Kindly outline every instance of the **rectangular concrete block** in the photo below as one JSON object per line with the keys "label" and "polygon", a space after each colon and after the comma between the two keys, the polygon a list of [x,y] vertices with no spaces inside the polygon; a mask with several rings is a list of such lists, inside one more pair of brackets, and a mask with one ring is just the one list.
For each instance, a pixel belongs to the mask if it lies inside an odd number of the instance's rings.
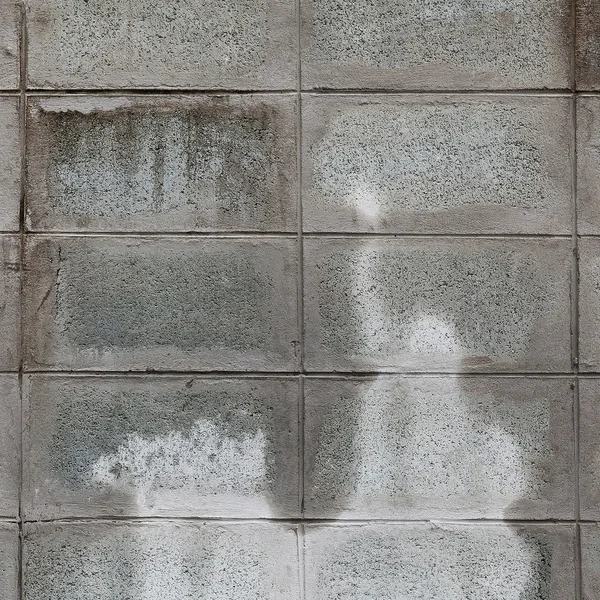
{"label": "rectangular concrete block", "polygon": [[207,0],[202,2],[170,0],[137,0],[125,3],[114,0],[28,0],[28,71],[29,85],[36,88],[146,88],[263,89],[296,88],[297,51],[296,6],[294,0]]}
{"label": "rectangular concrete block", "polygon": [[19,589],[19,531],[17,523],[0,523],[0,598],[8,600],[17,600],[20,598]]}
{"label": "rectangular concrete block", "polygon": [[296,531],[293,526],[271,523],[177,522],[104,522],[53,523],[25,525],[24,554],[24,599],[29,600],[106,600],[122,599],[173,600],[192,598],[263,600],[297,600],[299,596]]}
{"label": "rectangular concrete block", "polygon": [[596,600],[600,595],[600,525],[596,523],[594,524],[583,524],[580,526],[581,530],[581,544],[582,600]]}
{"label": "rectangular concrete block", "polygon": [[27,518],[32,520],[81,516],[116,516],[127,515],[205,517],[299,517],[298,383],[296,379],[195,379],[188,377],[78,377],[30,376],[24,381],[25,433],[24,507]]}
{"label": "rectangular concrete block", "polygon": [[532,0],[525,2],[518,0],[484,0],[476,3],[459,1],[417,3],[410,0],[357,0],[351,3],[344,3],[333,0],[303,0],[302,5],[302,80],[306,88],[440,89],[510,89],[565,88],[569,86],[571,41],[571,25],[570,2],[566,0]]}
{"label": "rectangular concrete block", "polygon": [[579,243],[579,366],[582,371],[600,371],[600,337],[599,333],[600,321],[600,239],[594,238],[582,238]]}
{"label": "rectangular concrete block", "polygon": [[573,398],[570,380],[545,379],[444,377],[426,378],[384,376],[379,378],[308,379],[305,384],[305,515],[316,518],[366,518],[424,519],[447,518],[574,519],[575,483]]}
{"label": "rectangular concrete block", "polygon": [[19,58],[20,50],[19,46],[21,22],[21,3],[17,0],[0,0],[0,9],[2,16],[0,20],[0,89],[17,89],[19,86]]}
{"label": "rectangular concrete block", "polygon": [[18,374],[0,374],[0,513],[1,517],[16,518],[19,513],[20,467],[21,426],[20,410],[20,395]]}
{"label": "rectangular concrete block", "polygon": [[297,231],[296,101],[292,95],[258,95],[122,97],[90,96],[33,98],[29,100],[28,129],[27,223],[30,230],[60,231]]}
{"label": "rectangular concrete block", "polygon": [[363,600],[369,598],[403,600],[462,600],[469,598],[480,600],[522,600],[526,598],[550,600],[575,600],[574,527],[566,525],[492,525],[432,524],[396,525],[392,524],[341,526],[308,526],[305,533],[306,563],[306,600]]}
{"label": "rectangular concrete block", "polygon": [[0,235],[0,256],[1,260],[0,277],[0,330],[2,341],[0,348],[0,370],[18,370],[20,357],[20,238],[15,235]]}
{"label": "rectangular concrete block", "polygon": [[569,240],[490,239],[440,238],[439,239],[356,237],[347,239],[327,238],[306,239],[304,247],[305,265],[304,285],[305,293],[306,364],[309,371],[445,371],[458,372],[481,371],[562,371],[570,369],[570,284],[571,254]]}
{"label": "rectangular concrete block", "polygon": [[578,230],[579,234],[600,234],[600,99],[593,97],[578,97],[577,102],[577,213]]}
{"label": "rectangular concrete block", "polygon": [[308,96],[303,102],[303,209],[305,229],[309,231],[341,231],[425,233],[569,233],[571,229],[571,111],[569,99],[565,98],[435,96],[327,96]]}
{"label": "rectangular concrete block", "polygon": [[25,328],[26,366],[31,369],[164,370],[238,371],[243,370],[294,370],[297,366],[297,252],[294,240],[266,238],[204,238],[192,237],[160,238],[81,236],[57,237],[38,236],[29,238],[26,251],[27,271],[25,285]]}
{"label": "rectangular concrete block", "polygon": [[0,173],[0,231],[19,231],[21,165],[19,99],[13,96],[0,96],[0,159],[2,166]]}
{"label": "rectangular concrete block", "polygon": [[585,520],[600,520],[600,442],[599,438],[600,424],[600,379],[592,378],[581,378],[579,382],[580,421],[579,428],[579,478],[580,508],[581,518]]}
{"label": "rectangular concrete block", "polygon": [[578,90],[600,90],[600,6],[596,0],[576,0],[576,86]]}

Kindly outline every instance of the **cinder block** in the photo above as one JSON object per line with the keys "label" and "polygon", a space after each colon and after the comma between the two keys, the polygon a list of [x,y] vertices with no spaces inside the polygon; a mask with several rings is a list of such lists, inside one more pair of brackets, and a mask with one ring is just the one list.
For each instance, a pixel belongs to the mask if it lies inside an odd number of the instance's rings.
{"label": "cinder block", "polygon": [[309,231],[324,231],[430,233],[571,233],[571,149],[572,127],[569,98],[430,96],[325,96],[308,96],[303,103],[303,196],[305,228]]}
{"label": "cinder block", "polygon": [[19,86],[19,44],[21,20],[21,15],[20,2],[17,0],[0,0],[0,8],[2,16],[0,23],[0,89],[17,89]]}
{"label": "cinder block", "polygon": [[0,598],[8,600],[18,600],[19,596],[19,532],[16,523],[0,523]]}
{"label": "cinder block", "polygon": [[305,506],[307,516],[318,518],[387,518],[410,519],[455,518],[574,519],[575,483],[573,401],[570,380],[509,378],[410,378],[389,376],[380,378],[310,379],[305,384],[306,433],[305,438]]}
{"label": "cinder block", "polygon": [[580,504],[581,518],[585,520],[600,520],[600,442],[597,435],[600,430],[600,379],[592,378],[581,378],[579,384],[580,411],[579,430],[579,470]]}
{"label": "cinder block", "polygon": [[350,3],[333,0],[303,0],[302,5],[302,77],[305,88],[439,89],[500,89],[567,88],[570,82],[571,14],[569,0],[532,0],[525,2],[518,0],[467,2],[455,0],[444,2],[415,2],[411,0],[356,0]]}
{"label": "cinder block", "polygon": [[593,524],[580,524],[581,532],[581,544],[582,600],[595,600],[600,597],[600,527],[597,523]]}
{"label": "cinder block", "polygon": [[570,369],[570,282],[571,254],[568,240],[492,239],[441,238],[429,239],[354,237],[349,239],[319,238],[305,239],[305,275],[306,365],[312,371],[506,371],[562,371]]}
{"label": "cinder block", "polygon": [[0,98],[0,158],[2,165],[0,172],[0,231],[19,231],[21,163],[20,132],[19,99],[15,97],[4,96]]}
{"label": "cinder block", "polygon": [[577,188],[578,230],[579,234],[600,234],[600,167],[599,163],[600,157],[600,103],[596,97],[578,97],[577,102]]}
{"label": "cinder block", "polygon": [[291,379],[195,379],[179,377],[77,377],[31,376],[25,380],[24,396],[26,420],[24,502],[27,518],[32,520],[80,516],[118,516],[122,515],[236,517],[297,517],[299,512],[298,401],[298,382]]}
{"label": "cinder block", "polygon": [[137,523],[103,521],[62,524],[31,524],[25,526],[24,553],[24,597],[28,600],[109,600],[117,599],[174,600],[193,598],[264,600],[297,600],[299,593],[296,532],[293,526],[280,524],[171,522]]}
{"label": "cinder block", "polygon": [[0,253],[1,259],[0,284],[0,334],[2,341],[0,348],[0,370],[15,370],[19,369],[20,351],[20,338],[19,334],[20,324],[20,241],[18,237],[13,235],[0,235]]}
{"label": "cinder block", "polygon": [[579,366],[582,371],[600,371],[600,337],[599,333],[600,319],[600,239],[594,238],[582,238],[579,244]]}
{"label": "cinder block", "polygon": [[576,56],[576,85],[578,90],[600,90],[600,6],[596,0],[576,0]]}
{"label": "cinder block", "polygon": [[27,208],[28,225],[31,230],[60,231],[297,231],[296,105],[294,96],[263,95],[124,97],[88,96],[36,98],[29,101]]}
{"label": "cinder block", "polygon": [[0,409],[1,413],[0,422],[0,515],[4,517],[15,518],[19,515],[20,463],[20,397],[18,375],[14,374],[0,374]]}
{"label": "cinder block", "polygon": [[29,239],[26,252],[27,270],[25,285],[25,327],[26,367],[33,369],[155,370],[294,370],[297,366],[297,290],[296,245],[294,240],[265,238],[204,238],[192,237],[162,238],[74,236],[60,238],[40,236]]}
{"label": "cinder block", "polygon": [[555,600],[574,600],[575,586],[574,559],[574,527],[564,525],[531,526],[424,524],[400,525],[385,524],[356,526],[308,526],[305,535],[306,559],[306,600],[385,598],[419,600],[461,600],[468,598],[491,600],[521,600],[525,598]]}
{"label": "cinder block", "polygon": [[28,85],[38,88],[104,88],[161,87],[215,89],[278,89],[295,87],[297,64],[296,6],[294,0],[205,0],[201,2],[170,0],[136,0],[125,3],[115,0],[28,0]]}

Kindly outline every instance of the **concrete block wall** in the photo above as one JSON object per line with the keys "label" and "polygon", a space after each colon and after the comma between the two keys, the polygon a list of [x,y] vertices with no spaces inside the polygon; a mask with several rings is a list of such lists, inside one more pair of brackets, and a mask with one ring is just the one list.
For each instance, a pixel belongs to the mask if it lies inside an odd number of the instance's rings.
{"label": "concrete block wall", "polygon": [[0,252],[0,413],[0,597],[6,600],[203,598],[209,600],[596,600],[600,597],[600,105],[600,11],[595,0],[353,0],[0,0]]}

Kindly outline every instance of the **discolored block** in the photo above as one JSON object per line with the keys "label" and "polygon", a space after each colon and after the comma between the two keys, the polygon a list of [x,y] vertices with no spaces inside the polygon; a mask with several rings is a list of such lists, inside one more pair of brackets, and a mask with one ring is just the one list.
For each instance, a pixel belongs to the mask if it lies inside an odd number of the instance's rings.
{"label": "discolored block", "polygon": [[598,98],[592,97],[577,97],[577,213],[578,233],[583,234],[600,234],[600,130],[600,103]]}
{"label": "discolored block", "polygon": [[571,254],[568,240],[432,238],[362,238],[357,236],[350,239],[321,238],[305,239],[305,276],[306,366],[311,371],[445,371],[458,372],[481,371],[564,371],[570,369],[570,284]]}
{"label": "discolored block", "polygon": [[567,525],[528,526],[447,524],[371,525],[357,526],[307,526],[305,536],[306,560],[306,600],[385,598],[408,598],[414,600],[479,598],[505,600],[521,600],[525,598],[543,598],[549,600],[575,600],[574,543],[574,527]]}
{"label": "discolored block", "polygon": [[250,600],[297,600],[299,593],[296,532],[293,526],[272,523],[162,522],[104,522],[53,523],[25,525],[24,554],[24,597],[28,600],[111,600],[117,598],[143,598],[147,600],[172,600],[186,598],[242,598]]}
{"label": "discolored block", "polygon": [[579,243],[579,366],[582,371],[600,371],[600,339],[598,333],[598,328],[600,324],[600,239],[594,238],[582,238]]}
{"label": "discolored block", "polygon": [[19,531],[17,523],[0,523],[0,595],[3,599],[10,600],[16,600],[20,597],[19,592]]}
{"label": "discolored block", "polygon": [[386,377],[375,378],[310,379],[305,382],[305,514],[317,518],[380,518],[413,519],[451,518],[574,519],[575,481],[573,400],[570,380],[551,379],[444,377],[440,378]]}
{"label": "discolored block", "polygon": [[32,520],[81,516],[111,516],[129,515],[207,517],[297,517],[299,512],[298,441],[298,382],[291,379],[200,379],[177,377],[77,377],[29,376],[24,383],[26,432],[25,445],[24,505],[27,518]]}
{"label": "discolored block", "polygon": [[576,0],[576,86],[578,90],[600,90],[600,7],[596,0]]}
{"label": "discolored block", "polygon": [[598,433],[600,429],[600,380],[596,378],[581,378],[579,382],[580,415],[579,426],[579,477],[580,511],[582,520],[600,520],[600,443],[598,439]]}
{"label": "discolored block", "polygon": [[0,374],[0,506],[0,517],[16,518],[19,513],[20,467],[20,396],[18,374]]}
{"label": "discolored block", "polygon": [[0,89],[17,89],[19,86],[19,54],[20,50],[19,45],[21,22],[21,3],[17,0],[0,0],[0,7],[2,18],[0,21]]}
{"label": "discolored block", "polygon": [[83,96],[34,98],[29,101],[28,128],[27,224],[30,230],[58,231],[296,231],[297,180],[296,165],[296,102],[292,95],[258,95],[125,97]]}
{"label": "discolored block", "polygon": [[137,0],[125,3],[114,0],[29,0],[28,5],[28,80],[30,86],[38,88],[133,88],[268,89],[295,88],[297,63],[296,6],[293,0]]}
{"label": "discolored block", "polygon": [[1,259],[0,280],[0,333],[2,340],[0,347],[0,370],[18,370],[20,357],[20,341],[19,337],[20,317],[20,241],[17,235],[0,235],[0,255]]}
{"label": "discolored block", "polygon": [[0,161],[2,161],[2,170],[0,170],[0,231],[19,231],[21,163],[20,132],[19,99],[11,96],[0,96]]}
{"label": "discolored block", "polygon": [[357,0],[351,3],[328,0],[304,0],[302,4],[302,75],[304,86],[310,88],[361,88],[422,90],[567,88],[570,84],[571,28],[571,9],[569,0],[517,0],[465,2],[461,0],[417,2],[410,0]]}
{"label": "discolored block", "polygon": [[254,238],[227,238],[53,237],[29,238],[26,251],[27,271],[25,286],[25,329],[26,367],[30,369],[109,370],[267,370],[295,370],[297,363],[297,276],[295,242],[290,239]]}
{"label": "discolored block", "polygon": [[306,231],[330,231],[401,233],[570,233],[572,181],[571,164],[572,125],[568,98],[404,95],[336,96],[308,96],[303,103],[303,214]]}

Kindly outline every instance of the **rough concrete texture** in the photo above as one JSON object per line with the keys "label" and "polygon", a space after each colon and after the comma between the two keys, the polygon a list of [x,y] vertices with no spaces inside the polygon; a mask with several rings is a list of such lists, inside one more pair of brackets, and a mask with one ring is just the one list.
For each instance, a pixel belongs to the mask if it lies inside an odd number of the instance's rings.
{"label": "rough concrete texture", "polygon": [[297,182],[295,97],[268,94],[186,97],[108,97],[34,98],[29,102],[27,203],[28,226],[33,230],[76,231],[85,230],[116,231],[296,231]]}
{"label": "rough concrete texture", "polygon": [[595,600],[600,597],[600,528],[598,523],[593,524],[581,524],[581,549],[582,571],[582,600]]}
{"label": "rough concrete texture", "polygon": [[299,593],[296,532],[293,526],[281,524],[164,522],[160,523],[133,523],[104,521],[63,524],[32,524],[25,527],[24,554],[24,599],[29,600],[164,600],[202,599],[211,600],[297,600]]}
{"label": "rough concrete texture", "polygon": [[26,253],[27,274],[25,284],[25,361],[28,368],[60,369],[139,370],[292,370],[296,367],[297,319],[296,247],[293,240],[262,238],[246,239],[234,238],[212,239],[189,237],[159,238],[119,237],[43,237],[29,238]]}
{"label": "rough concrete texture", "polygon": [[578,90],[600,90],[600,6],[596,0],[576,0],[576,86]]}
{"label": "rough concrete texture", "polygon": [[306,600],[368,600],[463,600],[472,598],[479,600],[575,600],[574,547],[574,526],[534,526],[423,524],[401,525],[384,524],[344,527],[308,526],[305,535],[306,561]]}
{"label": "rough concrete texture", "polygon": [[574,518],[575,489],[573,399],[570,380],[507,378],[426,378],[383,377],[375,379],[312,379],[305,382],[305,510],[309,517],[388,518],[407,519],[456,518],[516,518],[527,519]]}
{"label": "rough concrete texture", "polygon": [[569,233],[571,225],[571,119],[569,98],[434,96],[351,96],[328,96],[308,96],[303,102],[303,209],[305,229],[309,231],[360,231],[420,233]]}
{"label": "rough concrete texture", "polygon": [[292,0],[136,0],[126,3],[115,0],[28,0],[28,77],[30,86],[40,88],[103,88],[160,87],[217,89],[271,89],[294,88],[296,83],[297,49],[296,3]]}
{"label": "rough concrete texture", "polygon": [[580,418],[579,427],[579,452],[580,508],[581,518],[585,520],[600,520],[600,441],[597,436],[600,428],[600,379],[592,378],[580,379],[579,386]]}
{"label": "rough concrete texture", "polygon": [[600,371],[600,238],[582,238],[579,242],[579,366],[582,371]]}
{"label": "rough concrete texture", "polygon": [[19,296],[20,288],[20,241],[17,235],[0,235],[0,256],[1,260],[0,277],[0,336],[2,340],[0,347],[0,370],[15,370],[19,369],[20,353],[20,300]]}
{"label": "rough concrete texture", "polygon": [[566,370],[570,369],[570,282],[571,254],[568,240],[480,239],[358,238],[347,239],[306,239],[304,251],[305,269],[304,283],[305,297],[306,364],[309,371],[397,371],[543,371]]}
{"label": "rough concrete texture", "polygon": [[20,395],[18,374],[0,374],[0,512],[0,517],[16,518],[19,513],[20,465]]}
{"label": "rough concrete texture", "polygon": [[17,89],[19,86],[19,41],[21,22],[21,3],[17,0],[0,0],[0,9],[2,17],[0,20],[0,89]]}
{"label": "rough concrete texture", "polygon": [[578,97],[577,102],[577,202],[578,230],[580,234],[600,234],[600,217],[599,212],[600,180],[600,99],[593,97]]}
{"label": "rough concrete texture", "polygon": [[292,379],[196,379],[189,377],[78,377],[30,376],[25,383],[25,479],[24,502],[27,519],[42,519],[73,516],[137,515],[169,516],[297,517],[299,513],[298,440],[298,382]]}
{"label": "rough concrete texture", "polygon": [[16,523],[0,523],[0,596],[2,599],[11,600],[19,598],[19,529]]}
{"label": "rough concrete texture", "polygon": [[0,95],[0,159],[2,166],[0,173],[0,231],[19,231],[20,192],[21,164],[19,98]]}
{"label": "rough concrete texture", "polygon": [[333,0],[304,0],[302,4],[302,75],[305,86],[317,88],[456,89],[500,89],[565,88],[569,85],[571,45],[571,9],[569,0],[476,0],[469,2],[462,0],[427,0],[423,2],[408,0],[356,0],[350,3]]}

